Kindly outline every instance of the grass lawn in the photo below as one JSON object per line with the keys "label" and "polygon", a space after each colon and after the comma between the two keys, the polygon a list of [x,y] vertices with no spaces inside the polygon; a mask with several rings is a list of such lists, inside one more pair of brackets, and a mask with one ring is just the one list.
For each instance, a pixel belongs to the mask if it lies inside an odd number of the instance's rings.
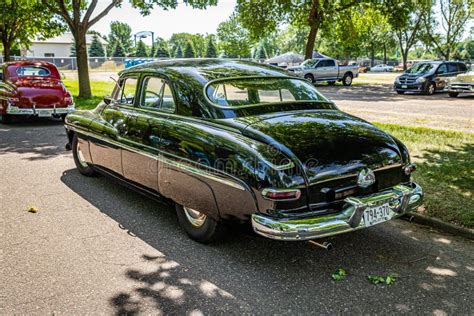
{"label": "grass lawn", "polygon": [[[420,209],[423,214],[466,227],[474,228],[474,134],[430,129],[422,127],[410,127],[391,124],[375,123],[382,129],[400,139],[409,148],[412,159],[419,166],[414,175],[414,180],[422,186],[425,192],[425,199],[424,208]],[[101,101],[103,97],[110,94],[114,86],[114,81],[90,81],[94,97],[89,99],[80,99],[75,97],[76,105],[77,109],[93,109]],[[64,83],[76,97],[78,92],[77,81],[66,79]]]}

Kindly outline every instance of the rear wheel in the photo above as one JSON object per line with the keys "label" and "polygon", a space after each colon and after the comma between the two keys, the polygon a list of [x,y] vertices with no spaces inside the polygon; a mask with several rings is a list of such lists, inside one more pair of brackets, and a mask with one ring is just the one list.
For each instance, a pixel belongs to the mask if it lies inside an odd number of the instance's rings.
{"label": "rear wheel", "polygon": [[72,146],[73,156],[75,164],[79,172],[83,175],[91,177],[96,175],[97,174],[95,170],[86,161],[82,150],[78,141],[77,135],[73,136]]}
{"label": "rear wheel", "polygon": [[352,74],[348,73],[347,73],[343,76],[342,81],[343,85],[346,86],[350,86],[352,83],[353,78]]}
{"label": "rear wheel", "polygon": [[190,238],[198,242],[206,244],[213,242],[219,239],[222,235],[222,223],[217,221],[203,213],[200,212],[194,209],[183,206],[176,204],[176,209],[179,222],[181,226],[185,231]]}
{"label": "rear wheel", "polygon": [[460,94],[457,92],[448,92],[449,97],[457,98],[456,97]]}
{"label": "rear wheel", "polygon": [[313,83],[315,82],[314,76],[311,74],[306,74],[304,77],[305,79]]}

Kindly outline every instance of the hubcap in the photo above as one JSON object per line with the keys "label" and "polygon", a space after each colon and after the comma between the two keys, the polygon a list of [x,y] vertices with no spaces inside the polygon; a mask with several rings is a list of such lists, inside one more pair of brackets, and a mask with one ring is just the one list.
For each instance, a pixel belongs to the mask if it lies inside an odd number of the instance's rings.
{"label": "hubcap", "polygon": [[434,87],[435,86],[431,85],[429,87],[429,93],[432,94],[434,93]]}
{"label": "hubcap", "polygon": [[79,162],[82,167],[88,167],[88,166],[87,162],[86,162],[82,151],[78,143],[77,148],[77,154]]}
{"label": "hubcap", "polygon": [[193,226],[197,227],[201,227],[205,223],[207,216],[204,214],[191,208],[185,207],[183,207],[184,211],[185,214],[187,219]]}
{"label": "hubcap", "polygon": [[352,80],[353,79],[349,76],[347,76],[345,80],[346,84],[350,84]]}

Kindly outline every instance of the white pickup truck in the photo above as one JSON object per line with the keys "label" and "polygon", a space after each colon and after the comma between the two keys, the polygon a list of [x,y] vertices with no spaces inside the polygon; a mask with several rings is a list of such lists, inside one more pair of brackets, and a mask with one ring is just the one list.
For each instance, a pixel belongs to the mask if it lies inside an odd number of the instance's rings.
{"label": "white pickup truck", "polygon": [[326,82],[331,85],[336,83],[336,81],[341,81],[344,86],[351,86],[353,78],[358,77],[358,65],[340,66],[336,60],[331,58],[317,58],[315,59],[309,59],[303,62],[300,66],[294,67],[289,67],[288,70],[289,74],[304,78],[314,83],[327,81]]}

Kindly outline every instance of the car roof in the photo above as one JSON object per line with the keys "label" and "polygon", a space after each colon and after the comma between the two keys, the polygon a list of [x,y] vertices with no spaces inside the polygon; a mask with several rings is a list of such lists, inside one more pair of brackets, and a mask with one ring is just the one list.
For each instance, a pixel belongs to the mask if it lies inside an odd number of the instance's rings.
{"label": "car roof", "polygon": [[19,61],[12,61],[3,63],[3,65],[7,66],[38,66],[55,67],[55,65],[51,63],[45,61],[35,60],[21,60]]}
{"label": "car roof", "polygon": [[180,79],[185,80],[189,79],[196,80],[204,84],[212,80],[235,77],[258,76],[288,76],[286,72],[282,69],[274,66],[248,61],[240,60],[205,58],[188,58],[186,59],[179,59],[165,60],[146,63],[131,67],[120,72],[120,75],[131,73],[144,72],[152,72],[159,73],[174,79]]}

